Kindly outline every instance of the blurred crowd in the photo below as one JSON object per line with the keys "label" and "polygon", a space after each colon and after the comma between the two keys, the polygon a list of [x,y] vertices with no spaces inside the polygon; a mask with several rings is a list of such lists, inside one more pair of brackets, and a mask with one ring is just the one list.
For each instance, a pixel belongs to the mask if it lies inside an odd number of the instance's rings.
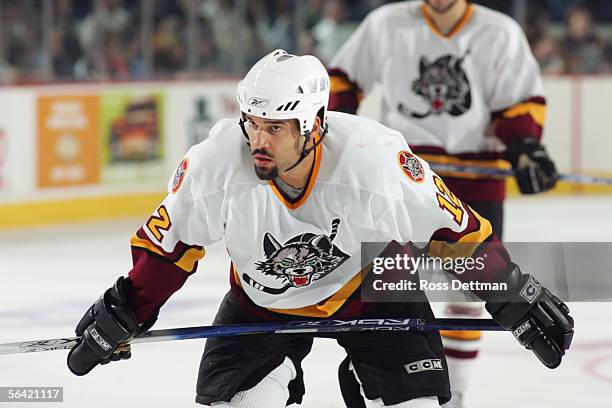
{"label": "blurred crowd", "polygon": [[[74,0],[0,0],[0,83],[31,83],[52,81],[113,80],[219,75],[240,75],[255,61],[269,51],[280,47],[294,53],[311,53],[328,62],[368,12],[387,1],[379,0]],[[530,0],[524,24],[526,34],[544,73],[592,74],[612,72],[612,17],[600,12],[596,3],[605,3],[603,8],[608,9],[608,1],[577,4],[570,0],[540,0],[537,7],[529,7],[535,3]],[[505,12],[512,12],[511,1],[474,1]]]}
{"label": "blurred crowd", "polygon": [[568,9],[563,22],[561,35],[554,36],[551,27],[550,16],[544,12],[532,14],[527,22],[525,31],[533,52],[544,73],[593,74],[612,72],[612,41],[602,35],[595,29],[593,12],[586,5],[577,5]]}

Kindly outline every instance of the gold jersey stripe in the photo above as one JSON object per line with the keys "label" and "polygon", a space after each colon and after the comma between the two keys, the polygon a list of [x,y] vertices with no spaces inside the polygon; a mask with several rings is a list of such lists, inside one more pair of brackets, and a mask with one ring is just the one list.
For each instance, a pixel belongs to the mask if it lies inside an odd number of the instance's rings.
{"label": "gold jersey stripe", "polygon": [[452,164],[464,166],[473,166],[507,170],[511,169],[511,166],[509,162],[503,159],[480,160],[466,159],[462,159],[454,156],[433,154],[421,153],[416,153],[417,156],[431,163],[442,164]]}
{"label": "gold jersey stripe", "polygon": [[[478,160],[462,159],[452,156],[432,154],[424,154],[416,153],[417,156],[425,160],[429,163],[438,164],[448,164],[462,166],[471,166],[505,170],[511,169],[510,163],[503,159],[483,160]],[[499,176],[476,174],[460,172],[446,171],[438,171],[437,174],[447,177],[453,177],[465,179],[497,179],[501,180],[505,179],[505,176]]]}
{"label": "gold jersey stripe", "polygon": [[479,229],[463,236],[455,243],[450,243],[446,241],[438,241],[434,240],[430,241],[429,253],[435,257],[448,258],[470,257],[475,251],[492,233],[492,227],[490,222],[481,216],[476,211],[472,210],[471,211],[480,223]]}
{"label": "gold jersey stripe", "polygon": [[544,126],[546,117],[547,109],[546,105],[540,103],[532,102],[523,102],[525,103],[520,103],[510,108],[503,112],[502,117],[507,119],[511,119],[522,115],[529,114],[536,124],[542,127]]}
{"label": "gold jersey stripe", "polygon": [[[181,257],[181,258],[173,263],[186,272],[192,273],[195,267],[195,263],[205,256],[205,249],[189,248]],[[165,258],[168,259],[166,255],[159,248],[149,241],[141,238],[136,235],[133,235],[130,240],[131,246],[135,247],[144,248]]]}
{"label": "gold jersey stripe", "polygon": [[322,318],[326,318],[331,316],[340,309],[340,308],[355,291],[360,287],[362,280],[362,273],[360,270],[354,277],[332,296],[322,302],[300,308],[288,309],[284,309],[268,308],[268,310],[278,313],[301,316]]}
{"label": "gold jersey stripe", "polygon": [[346,77],[332,75],[330,78],[330,93],[338,93],[350,91],[355,91],[354,86]]}

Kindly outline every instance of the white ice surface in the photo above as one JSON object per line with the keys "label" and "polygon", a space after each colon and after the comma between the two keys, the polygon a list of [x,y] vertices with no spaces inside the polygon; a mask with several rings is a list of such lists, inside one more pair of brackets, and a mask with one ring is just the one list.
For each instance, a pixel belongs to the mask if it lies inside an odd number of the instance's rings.
{"label": "white ice surface", "polygon": [[[76,323],[88,306],[121,274],[125,274],[131,266],[129,239],[142,220],[122,221],[40,229],[0,234],[0,343],[71,336]],[[570,408],[610,406],[612,399],[612,336],[610,303],[570,304],[576,323],[576,333],[572,347],[560,368],[548,371],[531,353],[522,349],[508,333],[485,333],[481,357],[477,361],[467,402],[469,408],[566,407]],[[0,355],[0,386],[64,386],[64,402],[55,404],[0,403],[2,407],[56,406],[65,408],[88,407],[195,407],[194,392],[198,367],[204,340],[189,340],[133,346],[133,359],[97,368],[82,378],[69,373],[65,364],[67,351],[59,351],[14,355]],[[612,241],[612,197],[568,198],[540,197],[509,200],[506,209],[506,239],[516,241]],[[210,324],[220,300],[228,288],[228,262],[222,244],[207,248],[207,254],[198,271],[166,305],[155,328],[164,328]],[[304,364],[307,393],[302,407],[343,407],[336,377],[337,365],[343,357],[343,350],[332,340],[318,340]]]}

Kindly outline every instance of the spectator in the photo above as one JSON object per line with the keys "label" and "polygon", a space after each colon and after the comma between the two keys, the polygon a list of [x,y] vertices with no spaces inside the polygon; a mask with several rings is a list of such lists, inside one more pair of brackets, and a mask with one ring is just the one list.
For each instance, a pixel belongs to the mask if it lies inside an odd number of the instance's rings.
{"label": "spectator", "polygon": [[199,71],[217,72],[221,71],[219,61],[219,49],[213,40],[211,35],[201,35],[197,44],[197,51],[198,55],[197,60],[197,66]]}
{"label": "spectator", "polygon": [[185,41],[179,33],[180,33],[181,21],[179,17],[175,15],[170,15],[165,17],[160,21],[159,26],[154,35],[153,46],[153,64],[155,73],[165,75],[175,74],[186,67]]}
{"label": "spectator", "polygon": [[532,48],[534,55],[540,66],[542,73],[555,74],[559,74],[565,72],[565,65],[560,50],[559,45],[555,39],[548,35],[543,35],[532,43]]}
{"label": "spectator", "polygon": [[105,78],[126,80],[130,78],[129,71],[129,65],[127,51],[124,46],[121,35],[116,34],[106,33],[104,37],[104,68]]}
{"label": "spectator", "polygon": [[311,32],[306,30],[302,30],[298,35],[297,54],[302,55],[316,55],[316,42]]}
{"label": "spectator", "polygon": [[16,82],[18,75],[17,68],[7,62],[4,58],[0,58],[0,84],[8,84]]}
{"label": "spectator", "polygon": [[65,79],[73,78],[74,74],[74,65],[79,54],[73,55],[69,55],[68,51],[69,43],[66,38],[64,32],[61,28],[57,27],[52,29],[50,35],[50,50],[49,50],[51,59],[52,71],[54,78],[62,80]]}
{"label": "spectator", "polygon": [[264,47],[262,54],[279,48],[287,50],[295,49],[295,45],[291,9],[287,0],[276,0],[271,4],[272,8],[265,7],[264,3],[260,1],[256,2],[249,2],[250,10],[253,14],[255,18],[255,27]]}
{"label": "spectator", "polygon": [[142,40],[141,33],[142,27],[140,19],[133,19],[130,30],[127,30],[125,40],[125,50],[127,59],[128,73],[129,77],[133,79],[141,79],[151,74],[145,71],[142,48]]}
{"label": "spectator", "polygon": [[345,3],[341,0],[329,0],[324,3],[323,10],[323,17],[320,22],[313,27],[312,33],[317,43],[316,49],[317,55],[326,65],[350,36],[356,25],[346,21],[346,8]]}
{"label": "spectator", "polygon": [[66,80],[74,78],[74,67],[83,51],[80,46],[78,36],[77,29],[79,21],[74,6],[73,0],[57,0],[53,9],[54,13],[53,18],[53,29],[51,35],[51,58],[54,76],[59,79]]}
{"label": "spectator", "polygon": [[2,17],[0,28],[3,42],[5,73],[9,73],[15,82],[25,82],[29,80],[40,80],[42,61],[42,52],[40,18],[40,11],[31,4],[22,4],[15,2],[8,2],[2,5]]}
{"label": "spectator", "polygon": [[583,73],[598,73],[605,72],[607,68],[604,51],[604,44],[601,38],[595,34],[592,25],[592,17],[590,12],[586,7],[578,6],[571,9],[568,13],[566,19],[566,36],[562,44],[566,65],[566,72],[578,74]]}
{"label": "spectator", "polygon": [[323,0],[307,0],[306,6],[301,9],[302,14],[301,18],[304,25],[306,29],[310,30],[319,23],[321,18],[323,7]]}
{"label": "spectator", "polygon": [[211,29],[214,39],[219,49],[220,62],[222,69],[226,72],[235,72],[238,67],[236,63],[241,57],[243,64],[241,69],[245,69],[249,61],[261,57],[260,47],[254,32],[254,28],[250,21],[241,21],[234,9],[234,0],[208,0],[202,4],[202,13]]}
{"label": "spectator", "polygon": [[94,9],[87,15],[81,23],[78,30],[80,44],[83,49],[87,49],[95,45],[104,33],[117,34],[122,34],[128,28],[130,21],[130,15],[123,5],[121,0],[103,0],[101,10],[98,12]]}

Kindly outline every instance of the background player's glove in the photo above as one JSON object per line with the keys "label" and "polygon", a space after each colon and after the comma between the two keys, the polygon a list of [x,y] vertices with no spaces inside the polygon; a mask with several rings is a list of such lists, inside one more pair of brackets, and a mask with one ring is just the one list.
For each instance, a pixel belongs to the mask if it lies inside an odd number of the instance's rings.
{"label": "background player's glove", "polygon": [[555,368],[560,365],[562,358],[572,342],[574,322],[569,313],[569,308],[561,301],[529,274],[522,274],[517,265],[511,264],[511,271],[508,277],[508,290],[505,294],[488,301],[485,306],[496,322],[506,329],[511,331],[517,340],[528,349],[532,350],[541,362],[549,368]]}
{"label": "background player's glove", "polygon": [[127,293],[131,288],[131,280],[121,276],[113,286],[106,291],[87,311],[76,326],[75,333],[82,338],[72,349],[68,355],[67,362],[69,369],[75,374],[81,376],[87,374],[98,364],[105,364],[111,361],[116,361],[131,358],[130,345],[125,343],[137,335],[149,329],[156,320],[156,316],[140,326],[136,315],[128,303]]}
{"label": "background player's glove", "polygon": [[527,138],[514,143],[508,147],[505,153],[505,158],[510,162],[515,173],[515,177],[520,190],[524,194],[533,194],[543,192],[553,188],[557,182],[558,176],[555,165],[547,153],[543,145],[542,146],[536,138]]}

